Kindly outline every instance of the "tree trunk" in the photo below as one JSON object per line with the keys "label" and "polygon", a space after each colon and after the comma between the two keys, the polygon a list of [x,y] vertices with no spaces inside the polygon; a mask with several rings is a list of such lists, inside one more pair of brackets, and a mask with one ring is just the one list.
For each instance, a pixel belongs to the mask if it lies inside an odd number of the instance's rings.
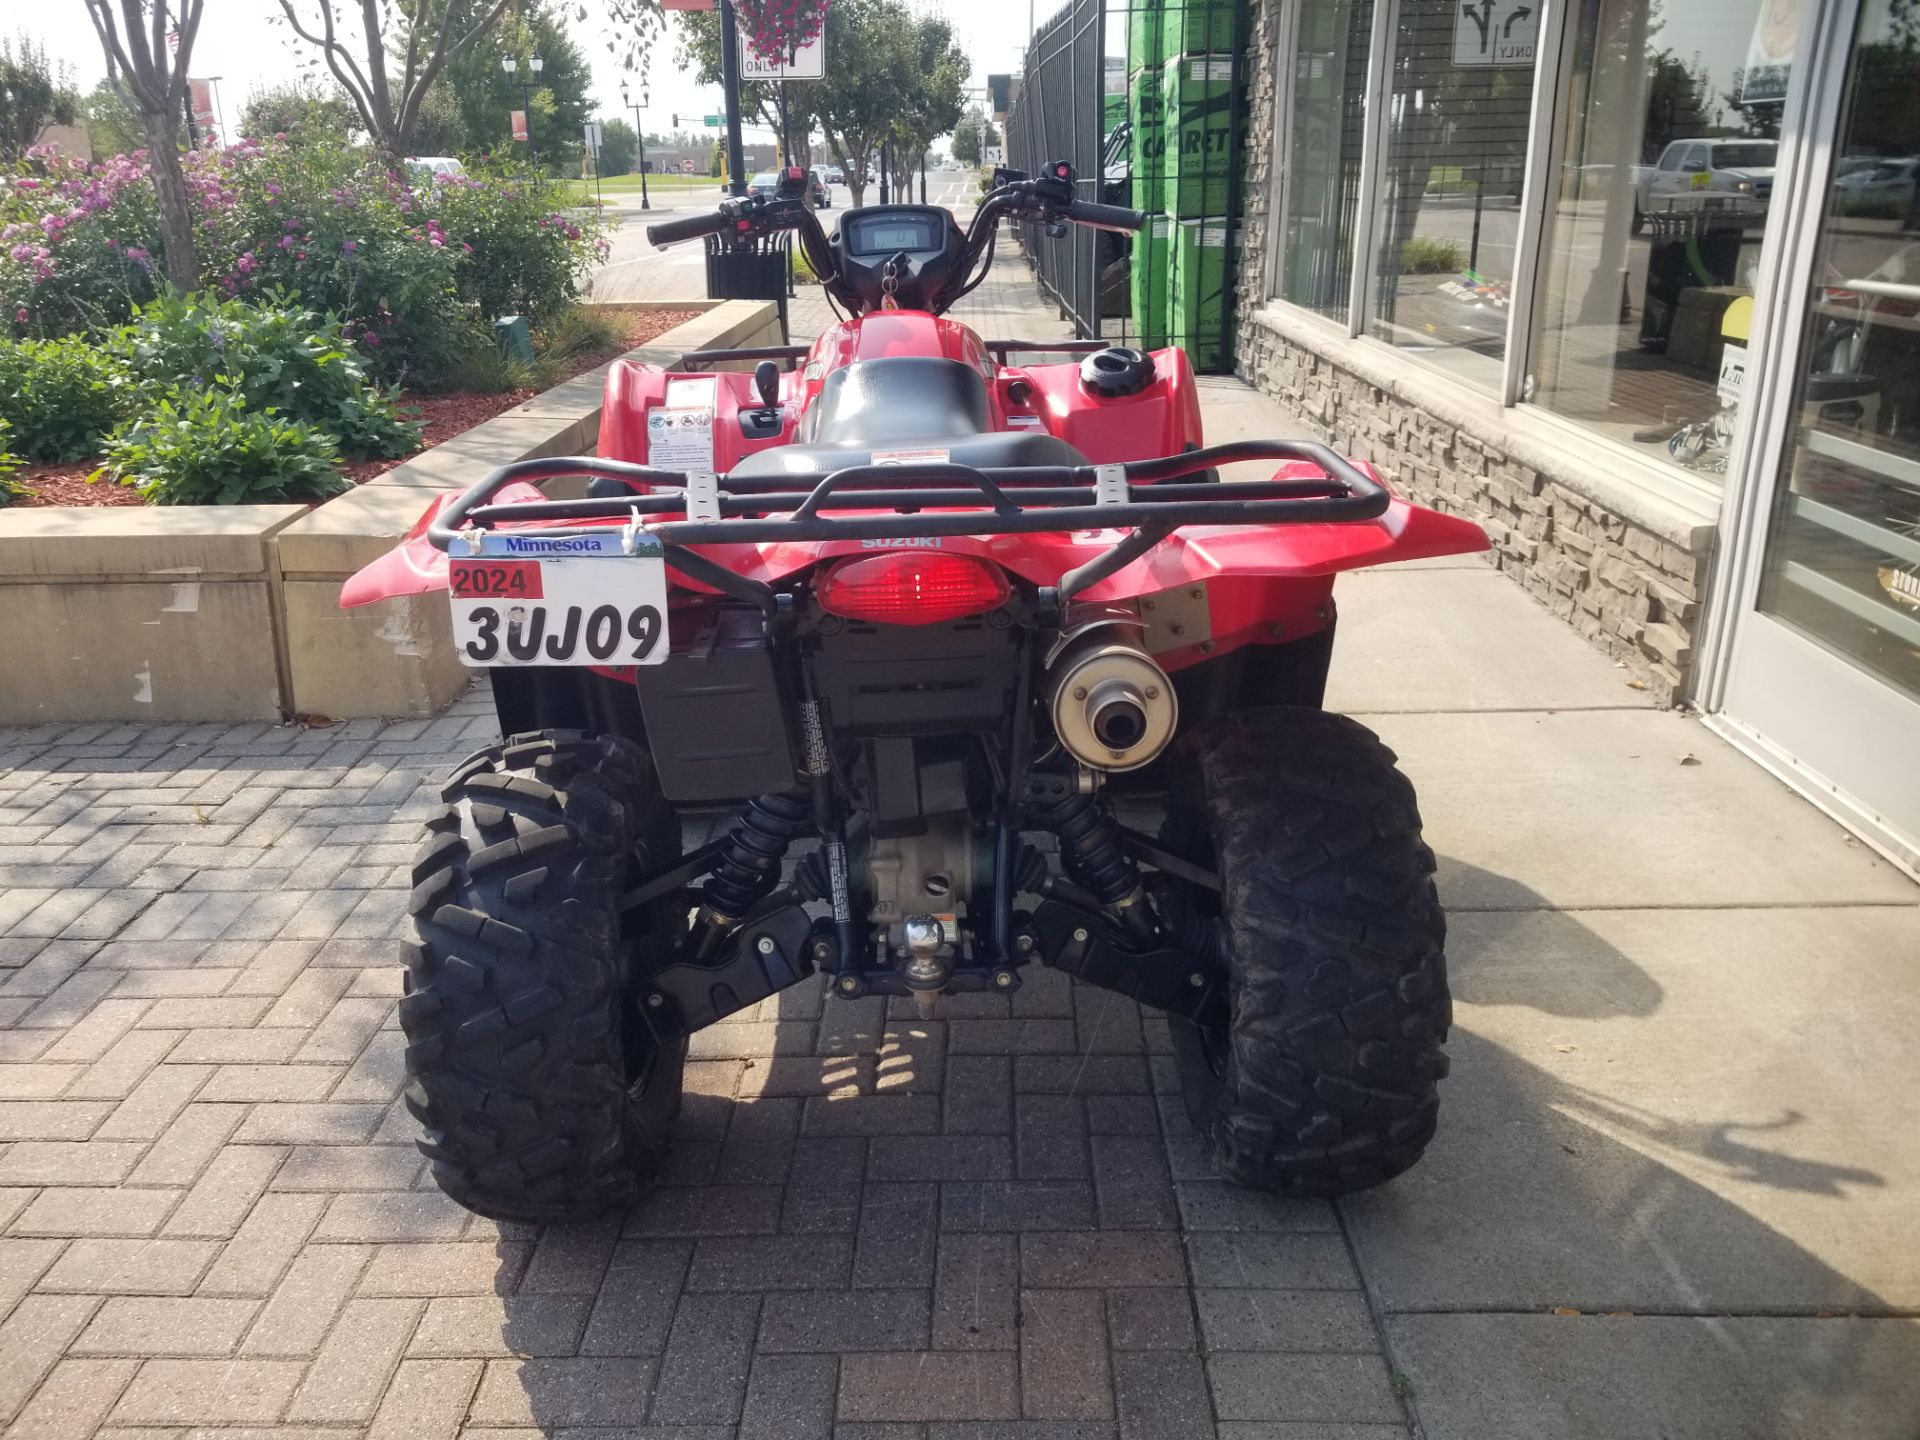
{"label": "tree trunk", "polygon": [[167,279],[183,294],[198,288],[197,257],[188,191],[177,143],[174,114],[142,110],[142,120],[148,142],[149,163],[160,215]]}

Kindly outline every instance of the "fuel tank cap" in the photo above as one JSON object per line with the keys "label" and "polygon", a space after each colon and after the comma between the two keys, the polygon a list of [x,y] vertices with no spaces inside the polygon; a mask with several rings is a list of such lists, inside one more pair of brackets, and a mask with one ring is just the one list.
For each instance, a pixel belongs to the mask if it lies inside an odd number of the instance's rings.
{"label": "fuel tank cap", "polygon": [[1125,397],[1139,393],[1152,383],[1155,377],[1155,368],[1151,359],[1139,349],[1121,346],[1109,346],[1088,355],[1081,364],[1080,375],[1082,386],[1088,393],[1105,398]]}

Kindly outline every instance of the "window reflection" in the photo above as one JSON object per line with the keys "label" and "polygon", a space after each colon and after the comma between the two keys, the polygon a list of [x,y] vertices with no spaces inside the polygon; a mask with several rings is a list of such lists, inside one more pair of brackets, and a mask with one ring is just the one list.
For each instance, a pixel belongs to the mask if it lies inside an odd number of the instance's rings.
{"label": "window reflection", "polygon": [[1895,0],[1864,0],[1830,189],[1826,197],[1809,314],[1801,344],[1794,430],[1766,553],[1760,606],[1920,699],[1920,211],[1914,178],[1920,162],[1920,12]]}
{"label": "window reflection", "polygon": [[1373,333],[1458,371],[1489,389],[1498,382],[1505,349],[1533,86],[1537,7],[1403,0],[1398,15],[1373,308]]}
{"label": "window reflection", "polygon": [[1299,9],[1290,135],[1286,233],[1279,292],[1288,301],[1343,320],[1348,313],[1359,190],[1369,42],[1374,0],[1304,0]]}
{"label": "window reflection", "polygon": [[1584,0],[1570,17],[1576,53],[1561,109],[1559,162],[1548,217],[1537,322],[1525,397],[1716,481],[1725,469],[1745,383],[1753,285],[1770,204],[1777,144],[1799,25],[1799,0],[1699,0],[1662,6],[1641,0]]}

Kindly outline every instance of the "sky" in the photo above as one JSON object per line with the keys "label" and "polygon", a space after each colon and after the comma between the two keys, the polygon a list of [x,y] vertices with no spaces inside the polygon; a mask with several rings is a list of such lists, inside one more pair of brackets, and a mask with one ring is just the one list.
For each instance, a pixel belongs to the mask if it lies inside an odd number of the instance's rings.
{"label": "sky", "polygon": [[[215,88],[220,111],[231,126],[253,90],[287,81],[302,73],[293,45],[310,49],[268,18],[282,13],[276,0],[207,0],[192,69],[196,78],[220,77]],[[973,85],[984,89],[987,73],[1018,70],[1031,0],[909,0],[916,10],[946,15],[974,67]],[[7,22],[44,43],[52,59],[69,63],[84,91],[105,75],[98,41],[80,0],[43,0],[38,5],[24,6]],[[682,129],[699,129],[703,113],[719,113],[719,87],[694,85],[675,65],[677,16],[668,15],[668,33],[655,42],[647,73],[652,104],[644,116],[648,132],[670,132],[673,113],[679,111]],[[605,15],[599,0],[585,0],[590,17],[586,23],[574,21],[575,4],[561,6],[570,29],[594,70],[594,93],[604,119],[624,114],[620,92],[622,79],[639,88],[604,48]],[[317,17],[319,0],[299,0],[306,18]],[[1042,3],[1036,13],[1041,21],[1060,7]]]}

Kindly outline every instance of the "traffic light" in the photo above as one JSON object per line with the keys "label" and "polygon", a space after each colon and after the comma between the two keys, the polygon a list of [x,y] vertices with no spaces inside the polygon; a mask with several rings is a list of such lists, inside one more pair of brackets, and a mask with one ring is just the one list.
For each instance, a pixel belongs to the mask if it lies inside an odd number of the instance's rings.
{"label": "traffic light", "polygon": [[677,131],[679,128],[679,120],[676,112],[672,116],[673,128]]}

